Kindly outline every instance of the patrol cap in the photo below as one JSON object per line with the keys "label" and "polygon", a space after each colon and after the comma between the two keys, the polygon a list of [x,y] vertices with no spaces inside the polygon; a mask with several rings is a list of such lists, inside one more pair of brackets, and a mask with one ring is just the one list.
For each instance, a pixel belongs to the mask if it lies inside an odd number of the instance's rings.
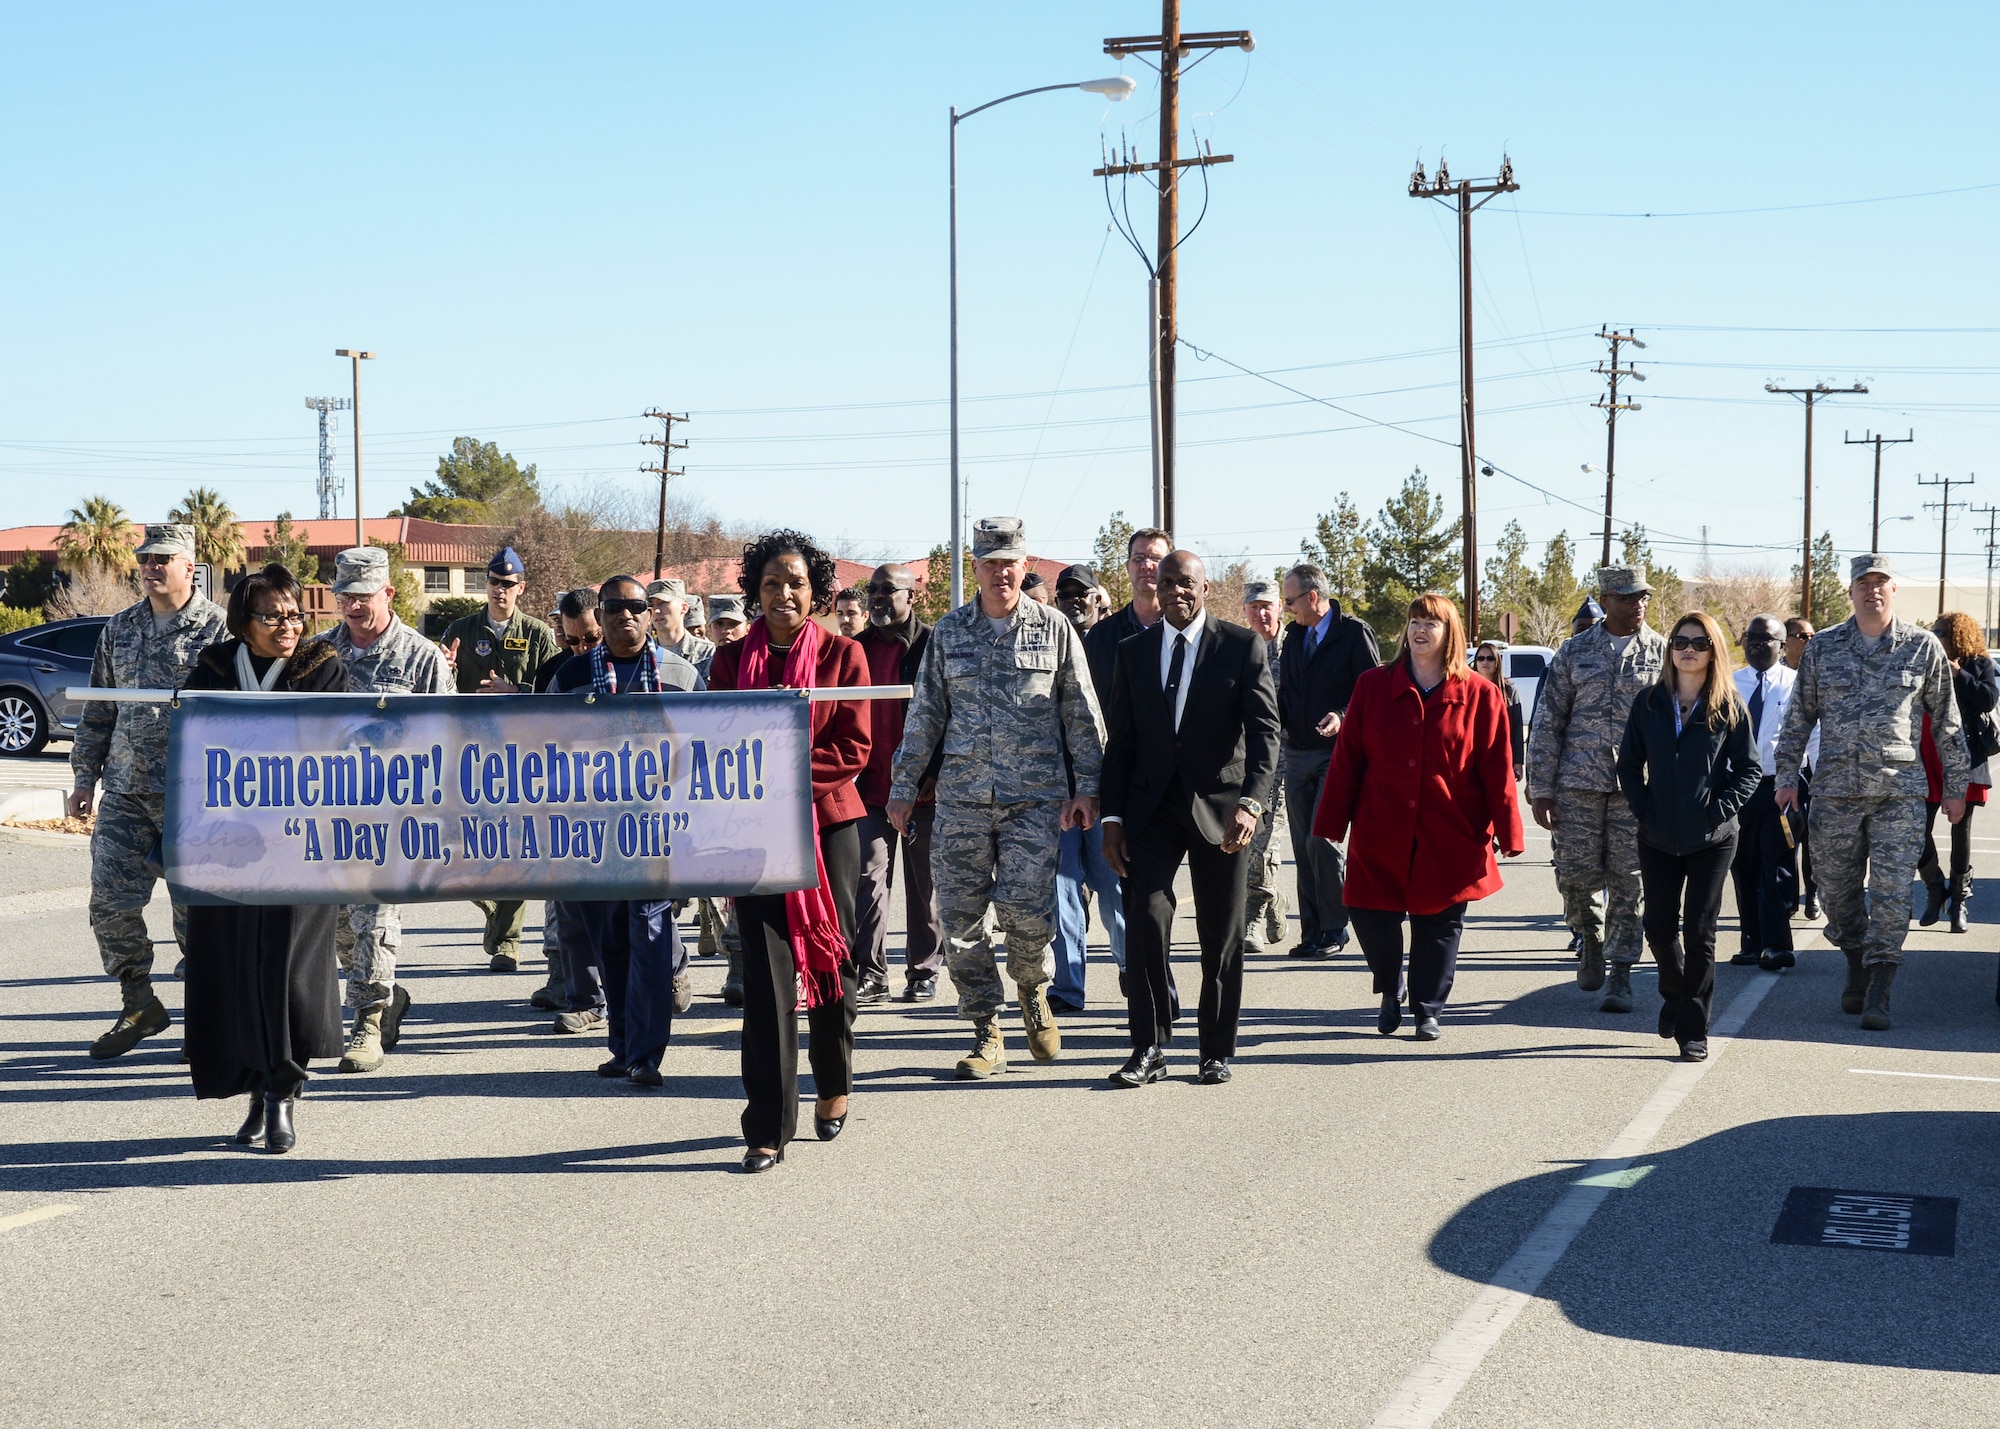
{"label": "patrol cap", "polygon": [[1028,554],[1025,543],[1024,523],[1017,517],[989,517],[975,522],[973,534],[974,560],[987,559],[1008,561],[1026,559]]}
{"label": "patrol cap", "polygon": [[1101,582],[1096,573],[1090,566],[1081,564],[1072,564],[1059,573],[1056,583],[1058,587],[1067,582],[1074,582],[1080,584],[1088,590],[1101,589]]}
{"label": "patrol cap", "polygon": [[703,600],[698,596],[685,596],[685,620],[688,625],[697,626],[705,624],[706,620]]}
{"label": "patrol cap", "polygon": [[378,547],[348,548],[338,553],[332,590],[335,595],[368,595],[380,590],[389,584],[390,566],[388,551]]}
{"label": "patrol cap", "polygon": [[1246,605],[1256,603],[1279,603],[1280,597],[1276,582],[1264,579],[1245,580],[1243,591],[1242,603]]}
{"label": "patrol cap", "polygon": [[665,578],[649,582],[645,588],[645,596],[648,601],[678,600],[686,603],[686,589],[685,582],[677,578]]}
{"label": "patrol cap", "polygon": [[196,557],[194,528],[190,525],[174,524],[149,524],[144,527],[144,542],[136,549],[135,555],[183,555],[192,560]]}
{"label": "patrol cap", "polygon": [[519,554],[510,546],[503,546],[488,563],[487,570],[488,575],[516,580],[525,580],[525,566]]}
{"label": "patrol cap", "polygon": [[1605,566],[1599,568],[1597,575],[1599,593],[1630,596],[1652,593],[1654,588],[1647,582],[1644,566]]}
{"label": "patrol cap", "polygon": [[712,595],[707,599],[708,613],[708,624],[731,622],[739,624],[747,623],[742,595],[721,593]]}
{"label": "patrol cap", "polygon": [[1871,553],[1852,557],[1850,561],[1850,584],[1861,580],[1868,576],[1878,574],[1893,580],[1894,576],[1888,556],[1882,553]]}

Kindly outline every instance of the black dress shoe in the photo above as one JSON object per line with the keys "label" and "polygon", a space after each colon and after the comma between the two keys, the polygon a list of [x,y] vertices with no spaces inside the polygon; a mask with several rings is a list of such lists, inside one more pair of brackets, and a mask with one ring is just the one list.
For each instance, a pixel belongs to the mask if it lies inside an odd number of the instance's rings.
{"label": "black dress shoe", "polygon": [[1759,965],[1763,970],[1776,971],[1795,967],[1797,963],[1795,953],[1791,950],[1765,950],[1759,960]]}
{"label": "black dress shoe", "polygon": [[612,1057],[599,1065],[596,1069],[597,1076],[608,1078],[617,1078],[626,1077],[631,1069],[617,1057]]}
{"label": "black dress shoe", "polygon": [[290,1151],[296,1145],[296,1133],[293,1118],[293,1099],[273,1093],[265,1093],[265,1131],[267,1152],[281,1154]]}
{"label": "black dress shoe", "polygon": [[911,1002],[933,1000],[936,996],[936,977],[913,978],[906,984],[905,999]]}
{"label": "black dress shoe", "polygon": [[253,1144],[263,1131],[266,1118],[266,1102],[263,1094],[253,1093],[250,1098],[250,1105],[245,1119],[233,1139],[235,1144],[247,1146]]}
{"label": "black dress shoe", "polygon": [[1743,950],[1732,956],[1729,960],[1730,964],[1736,966],[1755,966],[1759,964],[1761,952],[1752,950]]}
{"label": "black dress shoe", "polygon": [[1692,1040],[1681,1045],[1681,1060],[1691,1062],[1699,1062],[1707,1060],[1709,1054],[1706,1040]]}
{"label": "black dress shoe", "polygon": [[1068,1015],[1074,1015],[1082,1013],[1085,1009],[1083,1004],[1049,995],[1047,999],[1049,1007],[1056,1013]]}
{"label": "black dress shoe", "polygon": [[814,1118],[815,1135],[823,1142],[831,1141],[841,1135],[848,1113],[832,1118],[824,1118],[815,1113]]}
{"label": "black dress shoe", "polygon": [[637,1088],[651,1090],[662,1088],[664,1079],[659,1069],[643,1064],[630,1068],[628,1075],[629,1084]]}
{"label": "black dress shoe", "polygon": [[1437,1019],[1432,1017],[1420,1017],[1414,1030],[1414,1038],[1418,1041],[1431,1041],[1438,1040],[1441,1035],[1441,1028]]}
{"label": "black dress shoe", "polygon": [[1231,1080],[1232,1073],[1227,1060],[1222,1058],[1209,1058],[1202,1061],[1197,1082],[1202,1085],[1219,1085]]}
{"label": "black dress shoe", "polygon": [[785,1154],[782,1147],[773,1152],[749,1151],[743,1158],[742,1169],[745,1174],[754,1174],[767,1171],[782,1163]]}
{"label": "black dress shoe", "polygon": [[1121,968],[1118,973],[1118,979],[1119,991],[1121,999],[1129,999],[1126,971]]}
{"label": "black dress shoe", "polygon": [[890,996],[889,990],[886,980],[871,975],[861,980],[854,995],[853,1001],[858,1005],[872,1005],[888,1001]]}
{"label": "black dress shoe", "polygon": [[1402,1019],[1399,994],[1392,992],[1383,993],[1378,1019],[1378,1030],[1383,1036],[1391,1035],[1399,1029]]}
{"label": "black dress shoe", "polygon": [[392,990],[391,997],[383,1012],[380,1028],[380,1036],[382,1047],[385,1052],[393,1050],[399,1041],[402,1021],[410,1007],[412,999],[406,987],[398,983]]}
{"label": "black dress shoe", "polygon": [[1331,957],[1345,950],[1350,940],[1350,934],[1348,928],[1343,928],[1336,933],[1328,937],[1324,941],[1325,950],[1321,956]]}
{"label": "black dress shoe", "polygon": [[1161,1079],[1166,1075],[1167,1064],[1163,1049],[1156,1044],[1135,1051],[1124,1065],[1109,1077],[1114,1085],[1136,1088]]}

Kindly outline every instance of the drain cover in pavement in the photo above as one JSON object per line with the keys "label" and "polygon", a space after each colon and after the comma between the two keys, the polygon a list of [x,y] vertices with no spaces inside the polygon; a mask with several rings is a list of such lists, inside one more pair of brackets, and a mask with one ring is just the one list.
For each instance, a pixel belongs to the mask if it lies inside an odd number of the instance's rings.
{"label": "drain cover in pavement", "polygon": [[1954,1256],[1958,1198],[1879,1193],[1796,1186],[1790,1190],[1771,1237],[1770,1243],[1873,1250],[1948,1257]]}

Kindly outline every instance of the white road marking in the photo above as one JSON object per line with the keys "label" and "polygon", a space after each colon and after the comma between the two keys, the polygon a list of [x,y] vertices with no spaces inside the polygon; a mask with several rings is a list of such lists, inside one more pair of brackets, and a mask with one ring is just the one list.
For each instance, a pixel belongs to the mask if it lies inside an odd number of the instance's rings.
{"label": "white road marking", "polygon": [[2000,1077],[1988,1077],[1965,1075],[1867,1069],[1848,1069],[1851,1074],[1930,1079],[1952,1080],[1988,1083],[2000,1083]]}
{"label": "white road marking", "polygon": [[1708,1061],[1675,1064],[1639,1112],[1590,1164],[1586,1177],[1571,1186],[1445,1332],[1372,1421],[1373,1429],[1427,1429],[1443,1415],[1597,1210],[1616,1189],[1628,1184],[1625,1174],[1725,1049],[1734,1035],[1780,979],[1776,973],[1756,974],[1711,1026]]}
{"label": "white road marking", "polygon": [[23,917],[87,907],[91,891],[88,885],[62,887],[0,897],[0,918]]}
{"label": "white road marking", "polygon": [[71,1213],[82,1208],[74,1205],[52,1204],[0,1218],[0,1233]]}

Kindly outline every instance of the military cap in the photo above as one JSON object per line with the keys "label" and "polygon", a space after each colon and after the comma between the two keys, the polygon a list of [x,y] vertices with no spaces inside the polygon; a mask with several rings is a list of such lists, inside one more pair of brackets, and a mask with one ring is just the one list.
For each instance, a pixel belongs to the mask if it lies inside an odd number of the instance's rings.
{"label": "military cap", "polygon": [[1031,589],[1040,587],[1046,584],[1045,578],[1038,572],[1030,571],[1021,582],[1022,589]]}
{"label": "military cap", "polygon": [[196,558],[195,534],[192,525],[172,524],[149,524],[144,527],[144,542],[136,549],[135,555],[183,555],[192,560]]}
{"label": "military cap", "polygon": [[1888,556],[1882,553],[1871,553],[1852,557],[1850,561],[1850,584],[1859,581],[1868,576],[1878,574],[1893,580],[1894,576]]}
{"label": "military cap", "polygon": [[1597,577],[1599,594],[1635,595],[1652,593],[1654,588],[1647,582],[1645,569],[1641,566],[1605,566],[1598,569]]}
{"label": "military cap", "polygon": [[686,600],[686,589],[685,582],[677,578],[664,578],[647,583],[645,587],[645,596],[648,601]]}
{"label": "military cap", "polygon": [[1064,582],[1075,582],[1090,590],[1101,589],[1101,582],[1095,571],[1088,565],[1074,564],[1065,568],[1058,576],[1056,584],[1059,588]]}
{"label": "military cap", "polygon": [[1018,518],[1008,517],[981,518],[974,524],[974,560],[986,559],[1011,561],[1025,559],[1028,554],[1025,543],[1024,523]]}
{"label": "military cap", "polygon": [[524,564],[519,554],[510,546],[503,546],[488,563],[487,572],[489,576],[507,578],[524,581],[526,573]]}
{"label": "military cap", "polygon": [[707,600],[709,625],[721,622],[747,623],[742,595],[724,594],[712,594]]}
{"label": "military cap", "polygon": [[1277,583],[1266,579],[1250,579],[1244,583],[1242,603],[1246,605],[1254,603],[1280,603],[1280,598]]}
{"label": "military cap", "polygon": [[685,612],[685,623],[691,626],[705,625],[706,619],[703,600],[698,596],[684,596]]}
{"label": "military cap", "polygon": [[389,584],[390,566],[388,551],[378,547],[347,548],[337,554],[333,593],[337,595],[367,595],[382,589]]}
{"label": "military cap", "polygon": [[1595,623],[1604,619],[1604,610],[1594,598],[1586,596],[1572,620],[1572,624],[1579,620],[1588,620]]}

